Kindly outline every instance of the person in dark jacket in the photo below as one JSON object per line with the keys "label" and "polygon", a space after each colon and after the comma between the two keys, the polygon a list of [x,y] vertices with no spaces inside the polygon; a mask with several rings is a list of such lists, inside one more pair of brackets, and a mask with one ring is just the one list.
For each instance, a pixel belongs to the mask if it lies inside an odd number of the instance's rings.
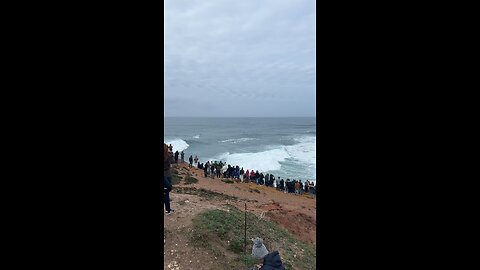
{"label": "person in dark jacket", "polygon": [[189,158],[189,168],[192,168],[193,159],[192,154]]}
{"label": "person in dark jacket", "polygon": [[174,212],[174,210],[170,208],[170,201],[169,194],[172,189],[172,178],[171,171],[170,167],[173,162],[172,156],[168,154],[168,148],[165,144],[164,147],[164,202],[166,210],[166,214],[168,215],[173,212]]}
{"label": "person in dark jacket", "polygon": [[180,155],[181,157],[181,161],[183,164],[184,160],[184,151],[182,151]]}
{"label": "person in dark jacket", "polygon": [[177,150],[174,155],[175,157],[175,163],[178,163],[178,159],[179,153]]}
{"label": "person in dark jacket", "polygon": [[207,177],[209,166],[208,160],[207,162],[204,166],[203,168],[204,172],[204,176]]}
{"label": "person in dark jacket", "polygon": [[285,267],[284,267],[280,257],[280,255],[278,251],[273,251],[265,256],[264,259],[262,267],[261,266],[260,270],[285,270]]}
{"label": "person in dark jacket", "polygon": [[263,264],[256,267],[250,269],[267,270],[285,270],[285,268],[282,263],[280,255],[278,251],[274,251],[270,253],[263,257]]}

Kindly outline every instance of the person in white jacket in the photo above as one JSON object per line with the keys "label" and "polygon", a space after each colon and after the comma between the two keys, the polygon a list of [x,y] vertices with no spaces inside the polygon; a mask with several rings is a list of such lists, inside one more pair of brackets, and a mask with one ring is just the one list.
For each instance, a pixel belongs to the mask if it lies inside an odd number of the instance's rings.
{"label": "person in white jacket", "polygon": [[222,168],[221,170],[222,178],[224,178],[224,174],[225,175],[224,173],[227,171],[228,167],[226,163]]}

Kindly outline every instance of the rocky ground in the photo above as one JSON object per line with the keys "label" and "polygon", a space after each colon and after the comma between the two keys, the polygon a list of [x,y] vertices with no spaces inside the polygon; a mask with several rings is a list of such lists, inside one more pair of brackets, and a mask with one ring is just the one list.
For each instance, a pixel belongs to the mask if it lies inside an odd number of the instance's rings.
{"label": "rocky ground", "polygon": [[[230,256],[228,252],[197,248],[192,246],[190,238],[193,229],[191,220],[200,213],[209,209],[219,209],[229,212],[227,205],[234,205],[243,211],[246,203],[248,212],[254,213],[260,218],[268,219],[286,229],[300,241],[307,244],[316,245],[316,207],[315,200],[308,195],[300,195],[286,194],[271,187],[259,186],[252,183],[226,183],[219,179],[203,178],[203,171],[195,168],[188,168],[187,163],[172,165],[182,180],[174,186],[171,195],[171,208],[175,210],[173,214],[166,216],[164,225],[165,239],[164,269],[224,269],[223,261]],[[199,181],[195,183],[188,183],[185,179],[188,174]],[[223,260],[218,260],[221,254]]]}

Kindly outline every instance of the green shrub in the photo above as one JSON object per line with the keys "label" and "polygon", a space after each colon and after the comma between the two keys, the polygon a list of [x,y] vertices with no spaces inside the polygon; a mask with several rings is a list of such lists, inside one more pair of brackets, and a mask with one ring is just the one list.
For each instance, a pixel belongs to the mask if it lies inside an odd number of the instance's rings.
{"label": "green shrub", "polygon": [[186,177],[184,182],[186,183],[184,184],[188,184],[197,183],[198,181],[197,179],[189,175],[189,176]]}
{"label": "green shrub", "polygon": [[248,264],[249,268],[256,261],[249,256],[252,248],[252,242],[250,239],[258,236],[263,238],[268,249],[272,252],[272,246],[279,251],[283,262],[288,269],[302,269],[316,269],[316,247],[312,245],[306,244],[298,240],[290,233],[273,222],[263,219],[251,213],[247,212],[247,256],[243,256],[244,242],[245,213],[233,206],[229,205],[228,211],[218,210],[208,210],[198,215],[192,220],[194,229],[190,239],[194,245],[205,247],[210,246],[209,242],[218,245],[222,245],[225,249],[237,255],[239,266]]}

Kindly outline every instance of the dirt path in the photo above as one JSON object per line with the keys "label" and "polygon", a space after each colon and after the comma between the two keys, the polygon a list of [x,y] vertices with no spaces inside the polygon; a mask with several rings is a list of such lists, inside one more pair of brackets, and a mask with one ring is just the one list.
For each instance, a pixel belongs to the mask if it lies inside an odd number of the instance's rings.
{"label": "dirt path", "polygon": [[[192,224],[192,218],[203,211],[210,209],[225,209],[226,202],[235,205],[243,211],[247,202],[247,210],[267,218],[285,228],[303,242],[315,245],[316,233],[316,209],[315,200],[307,196],[296,196],[292,194],[286,194],[271,187],[260,186],[250,183],[238,183],[228,184],[217,178],[213,179],[203,177],[203,171],[195,168],[188,168],[186,163],[175,165],[180,175],[193,174],[199,183],[189,184],[181,183],[174,186],[171,195],[171,206],[175,213],[165,217],[166,240],[164,257],[165,261],[164,269],[221,269],[221,265],[214,254],[210,254],[206,251],[189,246],[188,234]],[[199,194],[202,189],[224,194],[224,197],[209,198],[207,193]]]}

